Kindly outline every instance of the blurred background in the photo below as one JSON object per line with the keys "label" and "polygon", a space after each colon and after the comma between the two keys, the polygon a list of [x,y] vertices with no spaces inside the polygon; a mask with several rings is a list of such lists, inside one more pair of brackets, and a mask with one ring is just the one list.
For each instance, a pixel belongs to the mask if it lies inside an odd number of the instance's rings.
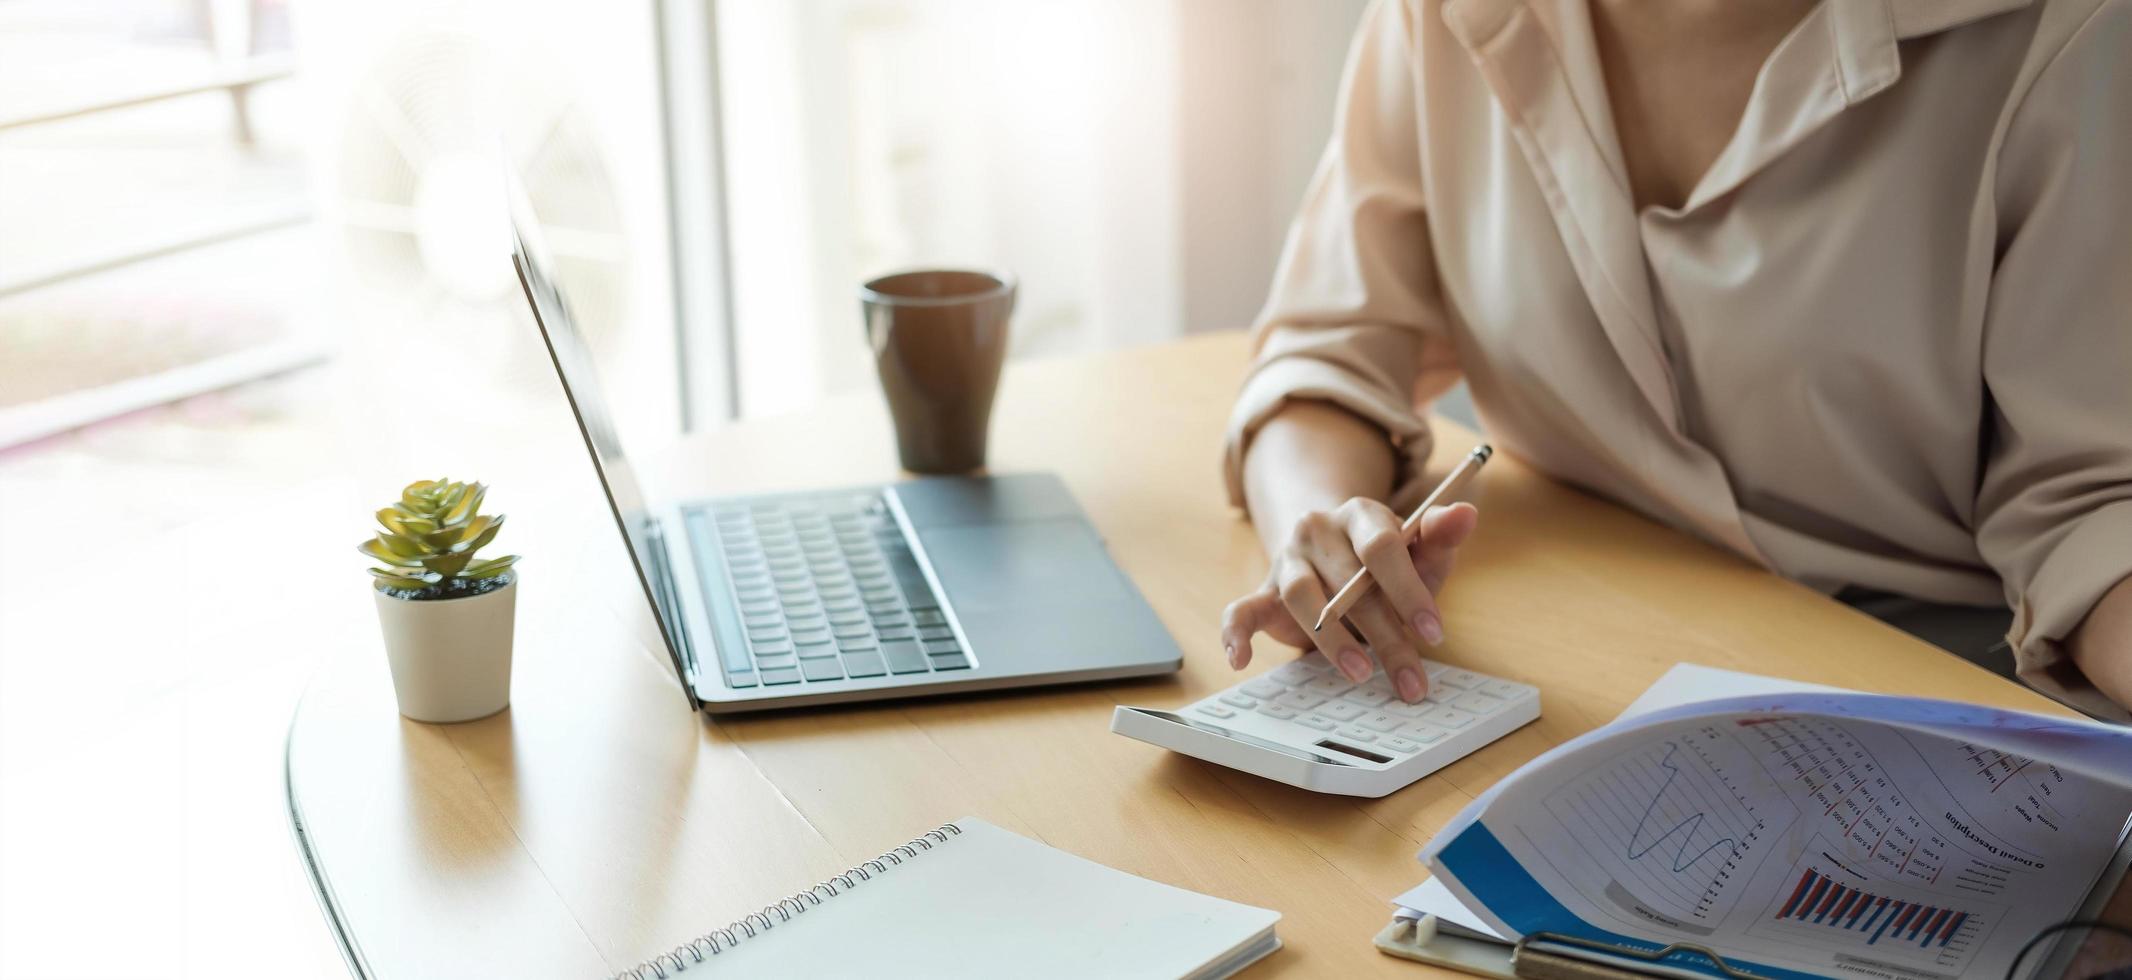
{"label": "blurred background", "polygon": [[[520,175],[609,382],[625,434],[639,445],[872,387],[853,290],[866,277],[904,266],[967,265],[1011,270],[1022,279],[1013,357],[1048,357],[1246,326],[1263,298],[1285,227],[1326,139],[1340,67],[1363,0],[365,0],[0,0],[0,977],[334,974],[341,968],[289,841],[280,785],[281,737],[325,633],[375,630],[360,615],[332,624],[278,621],[276,595],[320,586],[293,571],[330,554],[357,582],[362,516],[405,481],[446,471],[511,488],[554,477],[585,490],[590,477],[508,264],[499,158]],[[116,941],[173,953],[150,964],[113,957]]]}

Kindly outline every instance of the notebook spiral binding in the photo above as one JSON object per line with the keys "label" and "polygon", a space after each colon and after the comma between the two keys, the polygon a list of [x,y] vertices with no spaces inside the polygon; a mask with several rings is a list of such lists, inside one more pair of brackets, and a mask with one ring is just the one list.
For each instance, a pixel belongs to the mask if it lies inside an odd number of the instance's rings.
{"label": "notebook spiral binding", "polygon": [[796,893],[671,950],[613,975],[611,980],[662,980],[696,965],[774,926],[770,916],[775,915],[778,922],[786,922],[825,902],[825,896],[830,899],[886,870],[963,833],[952,821],[820,882],[803,892]]}

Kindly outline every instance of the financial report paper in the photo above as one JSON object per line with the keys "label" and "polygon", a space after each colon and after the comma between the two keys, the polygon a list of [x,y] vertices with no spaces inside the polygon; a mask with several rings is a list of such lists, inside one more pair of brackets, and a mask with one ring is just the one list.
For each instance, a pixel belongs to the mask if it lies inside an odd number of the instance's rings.
{"label": "financial report paper", "polygon": [[[1622,720],[1560,747],[1495,787],[1434,839],[1422,856],[1464,904],[1506,936],[1553,931],[1652,950],[1677,940],[1709,947],[1759,975],[1960,978],[2003,977],[2021,945],[2039,930],[2073,915],[2116,849],[2132,804],[2132,735],[2107,727],[1965,705],[1860,694],[1792,693],[1751,696],[1673,707]],[[1694,971],[1695,957],[1671,961]]]}

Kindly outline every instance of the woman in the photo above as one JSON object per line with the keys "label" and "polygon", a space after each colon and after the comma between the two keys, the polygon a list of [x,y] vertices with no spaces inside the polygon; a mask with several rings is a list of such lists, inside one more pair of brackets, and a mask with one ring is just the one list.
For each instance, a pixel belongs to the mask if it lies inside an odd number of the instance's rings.
{"label": "woman", "polygon": [[[2010,641],[2023,678],[2083,708],[2119,718],[2132,698],[2132,127],[2132,0],[1383,0],[1366,16],[1351,56],[1332,140],[1292,231],[1257,337],[1257,358],[1232,417],[1225,464],[1232,498],[1252,515],[1273,562],[1266,586],[1232,604],[1223,631],[1232,667],[1248,663],[1254,633],[1322,651],[1357,681],[1380,659],[1404,699],[1426,692],[1418,657],[1450,629],[1432,600],[1478,515],[1468,504],[1432,512],[1412,547],[1397,536],[1398,507],[1412,506],[1432,440],[1418,409],[1464,375],[1494,443],[1543,469],[1829,592],[1856,585],[1943,603],[2010,606]],[[1307,632],[1329,591],[1365,565],[1381,587],[1340,625]]]}

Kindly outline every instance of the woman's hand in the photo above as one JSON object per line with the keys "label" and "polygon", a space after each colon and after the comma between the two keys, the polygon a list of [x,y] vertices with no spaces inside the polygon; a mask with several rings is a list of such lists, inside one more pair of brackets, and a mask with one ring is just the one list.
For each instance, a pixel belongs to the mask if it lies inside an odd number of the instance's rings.
{"label": "woman's hand", "polygon": [[[1466,502],[1434,508],[1425,515],[1412,542],[1400,531],[1400,517],[1375,500],[1356,496],[1328,511],[1308,511],[1296,521],[1285,542],[1273,549],[1269,577],[1261,588],[1236,600],[1225,611],[1222,634],[1230,666],[1238,669],[1250,663],[1252,638],[1260,631],[1299,648],[1317,648],[1351,681],[1364,683],[1375,670],[1364,647],[1377,654],[1400,697],[1411,704],[1427,694],[1427,676],[1421,665],[1421,646],[1441,644],[1445,632],[1435,597],[1450,572],[1455,552],[1476,526],[1477,510]],[[1368,567],[1376,585],[1345,617],[1312,634],[1311,627],[1334,592],[1362,567]]]}

